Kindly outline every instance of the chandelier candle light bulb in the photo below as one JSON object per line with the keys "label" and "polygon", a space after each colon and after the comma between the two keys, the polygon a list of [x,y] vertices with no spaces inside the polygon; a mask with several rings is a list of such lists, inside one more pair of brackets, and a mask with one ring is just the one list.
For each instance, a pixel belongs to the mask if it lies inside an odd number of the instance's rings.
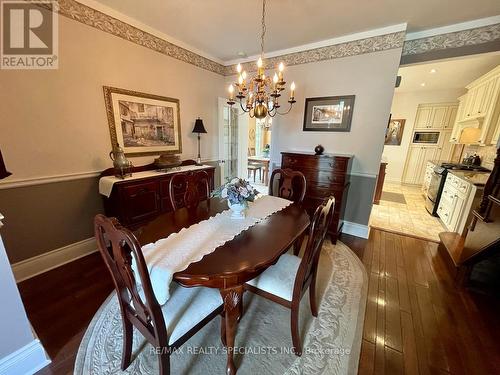
{"label": "chandelier candle light bulb", "polygon": [[[277,112],[281,106],[278,101],[282,91],[285,90],[286,83],[283,74],[285,67],[283,61],[278,64],[278,72],[266,77],[265,73],[264,52],[264,44],[266,27],[265,23],[266,7],[266,0],[263,0],[262,13],[261,54],[256,63],[257,69],[256,75],[250,78],[247,84],[247,72],[243,71],[241,63],[237,63],[236,70],[238,74],[237,82],[234,84],[238,91],[236,96],[243,111],[249,113],[250,118],[264,119],[266,116],[273,117],[277,114],[283,115],[288,113],[295,102],[295,82],[290,87],[290,96],[288,102],[290,106],[286,112]],[[233,84],[230,87],[230,96],[227,102],[230,106],[235,105]],[[246,99],[246,107],[244,104],[244,99]]]}

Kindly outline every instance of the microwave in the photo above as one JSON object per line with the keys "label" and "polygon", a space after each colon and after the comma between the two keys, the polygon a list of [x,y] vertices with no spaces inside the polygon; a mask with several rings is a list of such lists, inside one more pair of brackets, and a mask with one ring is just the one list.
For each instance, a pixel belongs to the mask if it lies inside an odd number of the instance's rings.
{"label": "microwave", "polygon": [[422,132],[416,131],[418,132],[414,132],[412,143],[423,144],[438,144],[438,143],[440,132]]}

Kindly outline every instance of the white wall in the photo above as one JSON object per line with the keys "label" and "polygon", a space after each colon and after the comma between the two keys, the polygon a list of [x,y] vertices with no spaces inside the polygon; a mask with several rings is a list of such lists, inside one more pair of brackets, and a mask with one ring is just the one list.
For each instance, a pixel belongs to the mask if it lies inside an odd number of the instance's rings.
{"label": "white wall", "polygon": [[391,109],[392,119],[406,119],[401,145],[399,146],[393,146],[389,145],[384,147],[383,156],[387,159],[388,163],[386,173],[386,181],[397,182],[401,182],[404,167],[408,150],[411,140],[413,132],[413,128],[416,116],[417,108],[419,104],[429,103],[452,102],[457,101],[458,97],[465,93],[465,89],[452,89],[448,90],[408,92],[395,92]]}
{"label": "white wall", "polygon": [[[101,171],[112,165],[108,157],[111,145],[102,89],[105,85],[176,98],[180,99],[183,154],[184,159],[196,157],[197,152],[196,135],[190,134],[195,120],[200,115],[209,134],[202,134],[202,156],[207,159],[217,158],[217,99],[223,92],[224,77],[161,54],[64,17],[60,17],[59,69],[54,71],[0,70],[0,112],[2,116],[0,146],[6,163],[13,174],[5,182],[28,178],[85,172]],[[149,163],[153,157],[131,159],[135,165]]]}
{"label": "white wall", "polygon": [[[46,365],[48,361],[46,357],[42,346],[34,337],[9,263],[1,236],[0,237],[0,299],[2,303],[0,310],[0,374],[16,374],[33,373]],[[0,229],[2,226],[2,220],[3,216],[0,213]]]}
{"label": "white wall", "polygon": [[[296,93],[297,102],[291,112],[285,116],[277,116],[273,122],[273,145],[277,145],[272,151],[272,160],[280,164],[281,157],[280,152],[288,150],[305,151],[313,151],[316,144],[323,144],[326,153],[347,153],[355,155],[352,172],[373,175],[378,173],[383,146],[384,136],[392,100],[396,75],[399,65],[401,48],[385,51],[342,58],[320,62],[287,67],[285,77],[288,83],[294,80],[297,86]],[[327,96],[351,95],[356,94],[351,128],[351,132],[306,132],[302,131],[305,102],[305,98]],[[283,109],[287,108],[285,103]]]}

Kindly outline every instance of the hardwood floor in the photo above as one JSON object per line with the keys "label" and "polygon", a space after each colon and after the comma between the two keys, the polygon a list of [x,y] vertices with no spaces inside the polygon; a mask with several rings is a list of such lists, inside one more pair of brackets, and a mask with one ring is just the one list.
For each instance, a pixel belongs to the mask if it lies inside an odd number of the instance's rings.
{"label": "hardwood floor", "polygon": [[39,374],[72,374],[77,351],[84,333],[96,311],[113,289],[112,281],[99,253],[95,253],[20,283],[18,286],[30,321],[52,362],[49,366],[40,371]]}
{"label": "hardwood floor", "polygon": [[[369,278],[369,287],[359,374],[489,374],[500,373],[500,301],[492,296],[456,289],[437,251],[437,244],[378,230],[372,230],[369,241],[344,234],[340,239],[351,248],[363,262],[367,269]],[[21,283],[19,287],[29,317],[34,328],[52,360],[52,364],[39,374],[68,374],[72,372],[77,350],[85,329],[100,305],[112,290],[112,283],[99,254],[96,253]]]}
{"label": "hardwood floor", "polygon": [[[373,229],[362,253],[357,251],[368,272],[369,286],[359,374],[491,374],[500,373],[500,302],[497,297],[457,289],[447,271],[446,266],[437,251],[437,244],[431,242]],[[343,236],[342,241],[355,250],[359,242]]]}

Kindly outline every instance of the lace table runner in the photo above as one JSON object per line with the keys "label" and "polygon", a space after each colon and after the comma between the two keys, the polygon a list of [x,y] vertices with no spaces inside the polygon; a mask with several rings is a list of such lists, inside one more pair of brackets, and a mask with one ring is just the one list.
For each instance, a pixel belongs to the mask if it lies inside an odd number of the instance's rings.
{"label": "lace table runner", "polygon": [[206,220],[200,222],[160,240],[142,247],[143,254],[148,268],[154,293],[161,306],[169,299],[169,287],[174,273],[186,269],[191,263],[199,261],[206,255],[213,252],[216,248],[231,240],[243,231],[258,223],[270,215],[283,209],[293,202],[281,198],[270,196],[263,196],[250,203],[244,219],[232,219],[230,210],[226,210]]}

